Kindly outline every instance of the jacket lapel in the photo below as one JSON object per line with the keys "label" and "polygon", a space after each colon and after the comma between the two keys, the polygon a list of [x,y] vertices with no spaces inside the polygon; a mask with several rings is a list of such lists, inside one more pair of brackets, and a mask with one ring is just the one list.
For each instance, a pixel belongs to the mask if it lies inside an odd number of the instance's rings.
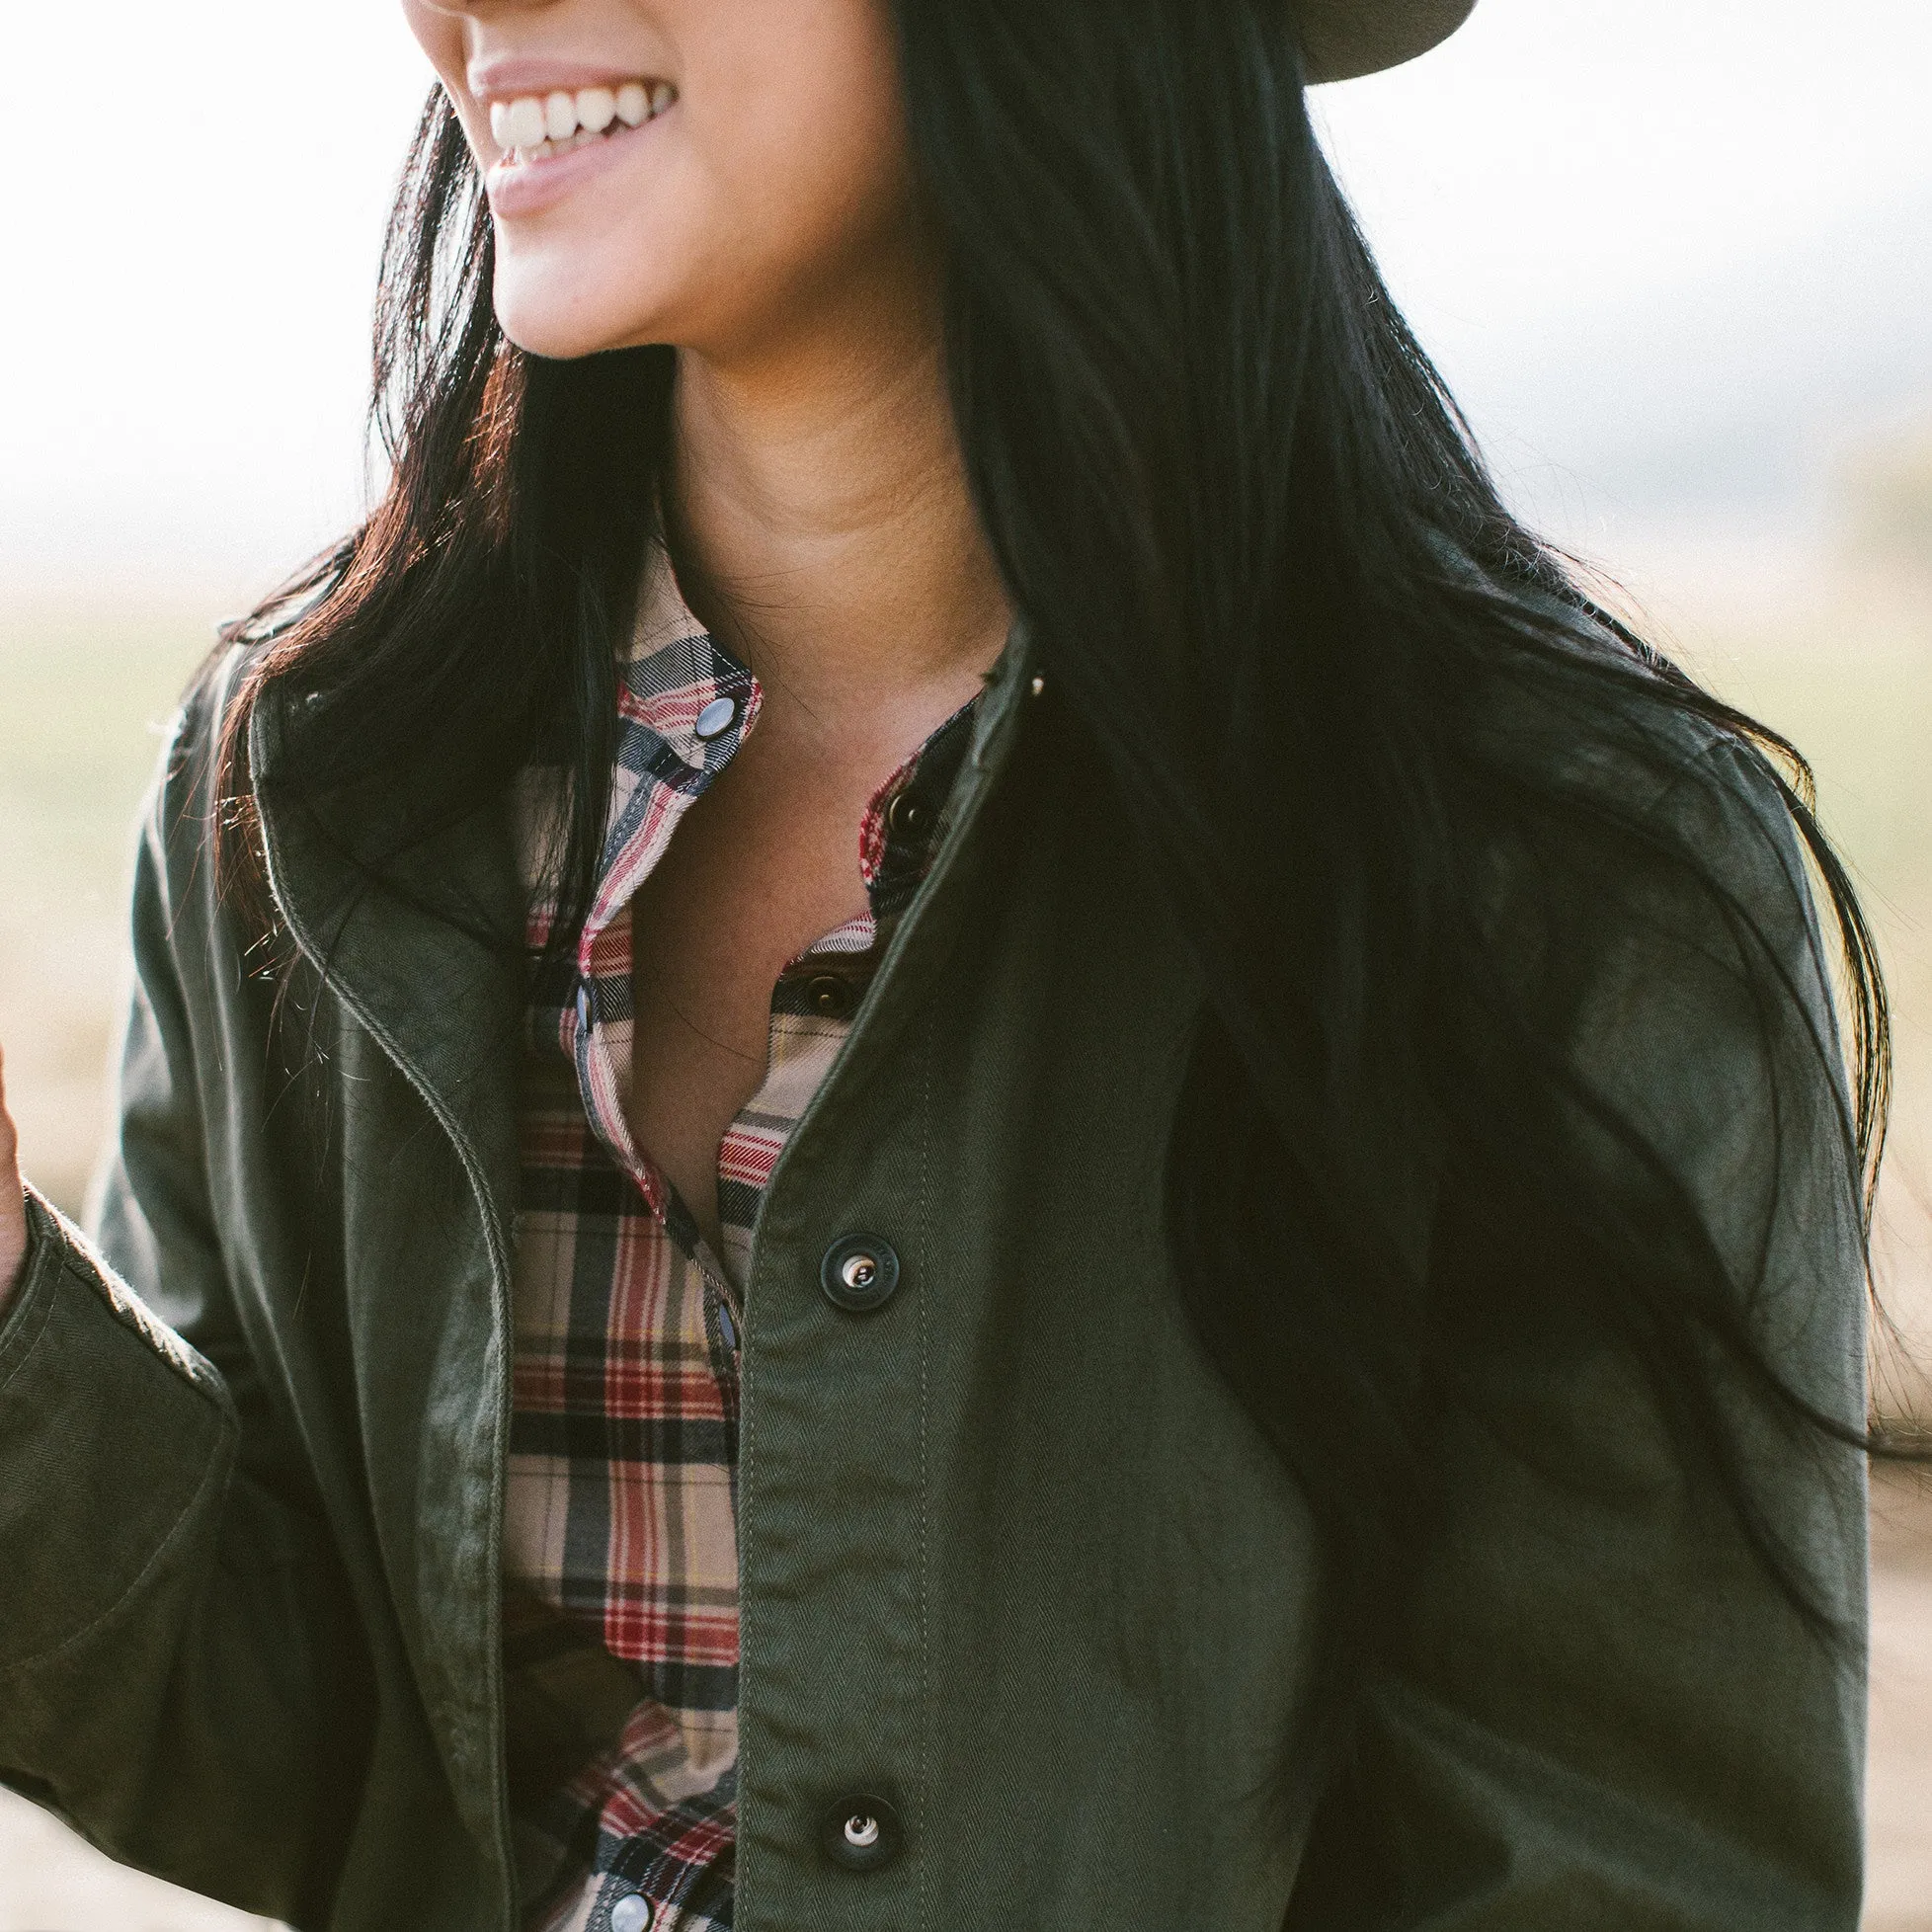
{"label": "jacket lapel", "polygon": [[496,1261],[507,1264],[517,1186],[516,1085],[523,992],[523,953],[524,903],[508,808],[484,810],[385,861],[378,881],[357,856],[391,847],[407,820],[400,800],[380,793],[315,803],[289,796],[276,783],[291,698],[272,684],[253,715],[250,758],[274,897],[299,948],[408,1080],[455,1144],[478,1196]]}
{"label": "jacket lapel", "polygon": [[331,1071],[342,1199],[343,1284],[373,1520],[394,1608],[449,1780],[470,1830],[507,1871],[497,1566],[510,1402],[512,1265],[519,1168],[517,1094],[523,989],[523,899],[509,809],[482,812],[387,861],[377,883],[356,855],[393,849],[403,811],[377,794],[313,806],[276,785],[288,703],[271,690],[251,724],[251,755],[273,894],[296,943],[357,1024],[343,1031]]}

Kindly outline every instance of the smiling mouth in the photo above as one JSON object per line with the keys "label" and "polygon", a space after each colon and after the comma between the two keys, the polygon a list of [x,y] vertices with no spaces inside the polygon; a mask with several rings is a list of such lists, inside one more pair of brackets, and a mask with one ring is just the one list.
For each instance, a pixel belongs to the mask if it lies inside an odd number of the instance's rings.
{"label": "smiling mouth", "polygon": [[643,124],[665,113],[678,100],[678,89],[667,81],[632,80],[616,87],[599,86],[496,102],[490,108],[491,133],[509,165],[528,165],[547,160]]}

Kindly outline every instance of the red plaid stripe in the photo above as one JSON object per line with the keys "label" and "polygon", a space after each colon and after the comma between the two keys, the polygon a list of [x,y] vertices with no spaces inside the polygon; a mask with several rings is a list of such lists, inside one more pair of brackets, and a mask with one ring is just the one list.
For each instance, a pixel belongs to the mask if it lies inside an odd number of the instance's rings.
{"label": "red plaid stripe", "polygon": [[[603,1932],[614,1901],[635,1892],[653,1901],[653,1932],[701,1932],[732,1923],[738,1641],[735,1499],[738,1420],[737,1287],[746,1276],[757,1210],[783,1145],[843,1043],[850,1021],[818,1010],[805,986],[832,971],[862,993],[890,927],[941,844],[945,802],[971,731],[969,704],[882,785],[864,814],[860,858],[871,906],[789,965],[774,990],[765,1080],[722,1140],[718,1168],[724,1253],[710,1253],[684,1204],[631,1137],[625,1115],[631,1061],[631,899],[693,804],[756,723],[762,691],[690,616],[659,552],[623,680],[620,742],[598,888],[569,967],[538,972],[532,985],[524,1070],[513,1416],[504,1564],[511,1790],[525,1925],[549,1932]],[[554,773],[530,771],[521,801],[532,952],[544,947],[554,912],[544,873],[555,827]],[[704,742],[695,735],[699,715],[722,696],[736,705],[732,727]]]}

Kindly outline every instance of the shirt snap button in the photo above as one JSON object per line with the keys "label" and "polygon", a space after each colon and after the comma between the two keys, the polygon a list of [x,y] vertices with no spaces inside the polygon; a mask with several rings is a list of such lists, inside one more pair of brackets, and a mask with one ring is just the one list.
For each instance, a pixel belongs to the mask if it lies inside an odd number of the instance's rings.
{"label": "shirt snap button", "polygon": [[823,974],[812,977],[805,988],[808,1004],[814,1013],[833,1019],[843,1019],[848,1015],[854,1004],[852,987],[843,977],[832,974]]}
{"label": "shirt snap button", "polygon": [[726,696],[720,696],[707,703],[698,713],[693,729],[697,740],[708,743],[721,737],[731,730],[738,719],[739,709],[737,699]]}
{"label": "shirt snap button", "polygon": [[592,1030],[592,1006],[590,990],[587,984],[579,983],[576,999],[576,1016],[580,1032],[588,1032]]}
{"label": "shirt snap button", "polygon": [[822,1292],[840,1309],[853,1313],[872,1313],[891,1299],[900,1284],[900,1260],[890,1245],[872,1235],[850,1235],[834,1244],[826,1252],[821,1267]]}
{"label": "shirt snap button", "polygon": [[612,1932],[645,1932],[651,1923],[653,1914],[650,1902],[639,1894],[629,1894],[617,1901],[610,1910],[609,1923]]}
{"label": "shirt snap button", "polygon": [[833,1863],[855,1873],[876,1871],[891,1863],[903,1849],[904,1833],[898,1811],[889,1802],[870,1794],[845,1798],[828,1811],[821,1827],[821,1846]]}

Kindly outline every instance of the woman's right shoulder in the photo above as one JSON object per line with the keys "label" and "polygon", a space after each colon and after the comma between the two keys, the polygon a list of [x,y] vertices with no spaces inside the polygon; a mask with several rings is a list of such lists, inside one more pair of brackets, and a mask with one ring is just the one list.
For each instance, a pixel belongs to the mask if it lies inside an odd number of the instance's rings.
{"label": "woman's right shoulder", "polygon": [[161,733],[161,746],[151,777],[147,816],[152,820],[164,810],[171,827],[186,812],[212,813],[223,789],[220,774],[225,735],[234,707],[249,684],[249,668],[261,647],[223,636],[192,672]]}
{"label": "woman's right shoulder", "polygon": [[267,640],[223,633],[192,673],[164,726],[136,828],[136,903],[165,918],[171,949],[189,943],[216,954],[248,949],[261,935],[266,899],[250,756],[254,709],[280,699],[276,681],[263,675],[271,647]]}
{"label": "woman's right shoulder", "polygon": [[165,748],[158,770],[161,790],[198,799],[210,808],[246,790],[250,729],[255,708],[275,688],[270,667],[281,647],[284,656],[289,632],[305,620],[337,586],[355,547],[352,536],[315,555],[243,616],[216,623],[214,643],[189,679],[164,735]]}

